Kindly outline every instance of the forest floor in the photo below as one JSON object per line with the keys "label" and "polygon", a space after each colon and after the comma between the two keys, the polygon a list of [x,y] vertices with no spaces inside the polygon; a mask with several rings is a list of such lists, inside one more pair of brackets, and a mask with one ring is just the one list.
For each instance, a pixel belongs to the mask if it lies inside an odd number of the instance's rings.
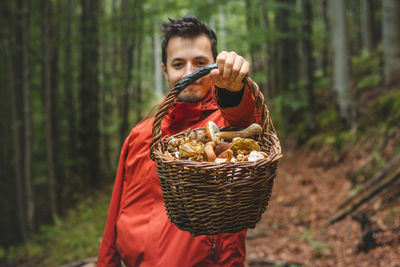
{"label": "forest floor", "polygon": [[[353,219],[351,215],[333,225],[326,225],[343,201],[355,191],[349,178],[358,168],[369,164],[368,155],[372,154],[370,149],[364,149],[362,155],[357,145],[339,156],[328,144],[316,149],[283,145],[283,157],[279,162],[278,172],[269,205],[261,220],[254,229],[248,230],[247,243],[247,267],[272,266],[384,266],[400,266],[400,185],[393,186],[396,190],[385,192],[373,198],[358,209],[367,211],[373,229],[381,229],[381,238],[387,238],[386,246],[382,243],[365,252],[356,251],[362,235],[362,229],[359,222]],[[100,192],[80,205],[68,216],[34,240],[27,246],[28,250],[38,251],[34,254],[29,253],[20,259],[17,264],[8,264],[0,266],[62,266],[66,267],[87,266],[95,266],[98,248],[104,226],[110,194],[110,190]],[[400,143],[400,128],[392,140],[388,142],[383,150],[384,154],[393,154],[393,144]],[[374,142],[375,140],[367,141],[359,139],[358,143]],[[39,242],[42,247],[38,250]],[[396,232],[390,231],[397,228]],[[370,147],[367,143],[366,148]]]}
{"label": "forest floor", "polygon": [[[321,149],[312,151],[286,148],[284,146],[283,151],[284,156],[280,161],[271,199],[268,207],[261,220],[254,229],[248,230],[247,247],[247,258],[248,266],[392,266],[400,266],[400,240],[391,234],[388,244],[376,247],[366,252],[355,252],[362,234],[361,225],[350,216],[334,224],[326,225],[337,209],[340,203],[348,197],[353,186],[347,176],[355,168],[366,158],[358,158],[350,154],[340,162],[332,163],[329,149]],[[399,195],[394,195],[389,202],[380,197],[374,198],[364,207],[368,210],[372,209],[374,214],[371,218],[373,225],[378,225],[380,229],[389,229],[393,226],[400,226],[400,200]]]}

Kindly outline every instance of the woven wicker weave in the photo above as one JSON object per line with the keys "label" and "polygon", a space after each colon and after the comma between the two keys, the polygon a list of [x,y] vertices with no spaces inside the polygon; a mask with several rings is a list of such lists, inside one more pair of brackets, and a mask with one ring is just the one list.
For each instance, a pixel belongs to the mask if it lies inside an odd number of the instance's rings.
{"label": "woven wicker weave", "polygon": [[[189,161],[185,160],[174,160],[164,155],[168,137],[161,138],[161,122],[180,91],[193,81],[209,73],[217,65],[213,64],[198,70],[185,78],[173,88],[160,106],[153,124],[153,138],[150,148],[151,158],[157,162],[157,172],[160,179],[167,215],[174,224],[182,230],[190,232],[193,236],[206,235],[213,235],[223,233],[234,233],[249,228],[254,228],[265,211],[269,201],[277,171],[278,159],[282,157],[280,144],[265,104],[264,98],[257,85],[248,77],[243,80],[255,98],[255,106],[260,111],[263,131],[256,139],[262,150],[268,154],[268,158],[252,162],[228,162],[222,163]],[[236,130],[241,128],[224,127],[220,130]],[[183,136],[184,132],[174,136]]]}

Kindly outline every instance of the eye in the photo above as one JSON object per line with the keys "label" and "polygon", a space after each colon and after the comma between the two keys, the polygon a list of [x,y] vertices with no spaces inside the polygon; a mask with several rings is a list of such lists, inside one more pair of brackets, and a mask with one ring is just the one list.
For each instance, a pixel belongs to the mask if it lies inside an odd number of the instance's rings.
{"label": "eye", "polygon": [[182,62],[176,62],[171,65],[175,68],[180,68],[184,65],[183,64]]}
{"label": "eye", "polygon": [[203,61],[199,61],[197,62],[196,63],[197,66],[203,66],[207,64]]}

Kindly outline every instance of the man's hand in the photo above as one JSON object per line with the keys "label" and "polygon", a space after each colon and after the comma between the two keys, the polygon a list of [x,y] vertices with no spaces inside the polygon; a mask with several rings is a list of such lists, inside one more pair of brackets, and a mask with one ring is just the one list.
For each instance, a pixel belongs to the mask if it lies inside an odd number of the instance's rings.
{"label": "man's hand", "polygon": [[217,87],[226,89],[233,92],[237,92],[241,90],[244,85],[242,81],[249,72],[250,70],[250,65],[245,59],[234,52],[229,52],[223,51],[217,56],[216,61],[218,68],[211,71],[210,74],[212,80]]}

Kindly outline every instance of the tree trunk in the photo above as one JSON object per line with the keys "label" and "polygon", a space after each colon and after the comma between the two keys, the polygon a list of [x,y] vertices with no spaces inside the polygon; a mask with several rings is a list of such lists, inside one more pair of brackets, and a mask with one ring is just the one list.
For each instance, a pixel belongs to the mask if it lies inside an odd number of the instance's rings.
{"label": "tree trunk", "polygon": [[143,101],[142,92],[142,80],[141,76],[142,64],[142,56],[143,22],[143,4],[142,0],[137,0],[135,5],[137,14],[136,13],[135,31],[137,34],[137,47],[135,67],[136,73],[135,94],[136,106],[135,104],[136,110],[136,122],[139,122],[142,118]]}
{"label": "tree trunk", "polygon": [[307,105],[306,116],[306,122],[308,135],[310,136],[313,132],[315,128],[315,124],[313,115],[314,113],[314,81],[313,77],[314,69],[314,61],[312,56],[313,52],[312,35],[312,22],[313,18],[312,11],[311,0],[302,0],[302,8],[305,21],[302,28],[302,32],[307,36],[303,40],[303,46],[304,62],[305,78],[306,100]]}
{"label": "tree trunk", "polygon": [[98,14],[99,4],[98,0],[81,0],[82,9],[81,34],[82,41],[81,56],[80,99],[80,127],[81,167],[82,178],[85,182],[85,187],[99,182],[98,171],[98,166],[101,165],[99,153],[98,100]]}
{"label": "tree trunk", "polygon": [[345,11],[344,0],[331,0],[330,4],[331,4],[332,45],[334,54],[333,67],[334,65],[334,89],[337,94],[339,108],[341,117],[347,126],[354,126],[355,122],[352,95],[349,80],[349,60],[346,30]]}
{"label": "tree trunk", "polygon": [[[280,37],[276,45],[276,52],[277,56],[276,61],[276,71],[275,80],[278,93],[281,95],[283,100],[289,95],[298,94],[295,90],[298,81],[297,72],[298,61],[296,27],[290,22],[290,18],[294,15],[296,0],[279,0],[281,6],[277,12],[276,17],[276,24],[277,30],[280,34]],[[285,101],[282,101],[281,106],[282,121],[283,121],[281,128],[283,132],[287,131],[293,115],[295,115]]]}
{"label": "tree trunk", "polygon": [[371,0],[361,0],[361,8],[360,12],[361,18],[361,30],[362,48],[365,50],[370,51],[372,48],[372,41],[371,34],[372,30],[371,23],[370,17],[371,19],[370,10]]}
{"label": "tree trunk", "polygon": [[[329,57],[329,38],[324,38],[321,63],[323,72],[326,77],[328,75]],[[324,24],[325,34],[326,37],[331,30],[330,27],[328,12],[328,0],[322,0],[322,12]]]}
{"label": "tree trunk", "polygon": [[128,131],[129,119],[129,112],[130,98],[129,89],[131,81],[132,61],[132,52],[135,44],[136,44],[133,31],[133,26],[134,22],[132,18],[132,13],[128,5],[128,0],[121,0],[121,36],[122,34],[121,43],[121,56],[120,60],[122,77],[122,89],[119,103],[121,108],[121,112],[120,116],[121,120],[120,129],[120,137],[121,143],[125,138]]}
{"label": "tree trunk", "polygon": [[[270,45],[269,43],[270,41],[267,34],[265,34],[264,43],[264,67],[263,65],[264,70],[265,82],[264,81],[263,92],[267,105],[270,105],[270,101],[273,96],[274,98],[274,95],[272,89],[273,87],[271,83],[271,77],[272,77],[270,69],[271,68],[270,64],[272,64],[270,57],[271,52],[270,51]],[[268,29],[270,25],[269,21],[267,5],[266,1],[261,1],[261,8],[262,16],[263,28],[264,30]]]}
{"label": "tree trunk", "polygon": [[371,33],[372,44],[373,48],[375,48],[381,43],[382,39],[382,19],[376,15],[377,12],[381,12],[382,8],[382,1],[380,0],[370,0],[369,12],[370,16],[372,35]]}
{"label": "tree trunk", "polygon": [[161,67],[161,60],[162,62],[161,53],[161,39],[159,34],[158,25],[154,24],[153,27],[153,46],[154,68],[154,81],[155,93],[156,101],[159,102],[161,101],[164,94],[163,89],[163,75]]}
{"label": "tree trunk", "polygon": [[[11,110],[11,128],[10,132],[12,140],[12,157],[13,163],[10,167],[10,171],[15,178],[15,193],[16,205],[13,207],[16,209],[17,225],[14,227],[19,230],[11,234],[13,236],[18,238],[12,238],[18,240],[22,238],[25,240],[27,236],[26,213],[24,193],[24,183],[22,158],[23,154],[22,152],[21,127],[22,125],[20,117],[22,106],[18,105],[19,101],[17,100],[21,99],[21,88],[16,87],[16,78],[15,74],[16,70],[15,63],[18,59],[15,55],[16,46],[14,34],[20,30],[21,26],[15,23],[15,12],[12,12],[13,6],[12,7],[8,1],[1,1],[0,5],[2,12],[2,22],[1,26],[4,30],[4,40],[7,40],[5,44],[7,49],[3,49],[8,78],[8,84],[9,94],[11,98],[10,108]],[[9,158],[6,165],[9,165]]]}
{"label": "tree trunk", "polygon": [[226,9],[225,5],[219,5],[218,7],[219,11],[218,16],[218,32],[219,36],[218,40],[219,46],[221,49],[221,50],[225,50],[227,49],[226,40],[227,36],[226,23],[227,22]]}
{"label": "tree trunk", "polygon": [[387,87],[400,82],[400,15],[400,2],[397,0],[383,0],[382,32],[383,36],[384,67],[384,80]]}
{"label": "tree trunk", "polygon": [[27,223],[28,231],[31,232],[34,230],[34,214],[35,212],[34,189],[32,173],[32,121],[30,81],[30,73],[29,50],[29,8],[27,0],[20,0],[19,2],[22,14],[22,85],[24,108],[24,156],[23,160],[24,164],[26,204],[27,216]]}
{"label": "tree trunk", "polygon": [[73,81],[72,50],[72,45],[71,41],[72,37],[71,30],[73,6],[70,0],[65,0],[65,7],[66,5],[65,14],[66,19],[65,24],[65,39],[66,41],[64,53],[64,63],[65,67],[64,74],[65,72],[63,81],[64,85],[65,99],[68,129],[68,158],[72,160],[69,166],[68,165],[66,176],[73,177],[77,172],[76,168],[77,164],[76,160],[78,155],[78,136],[77,123],[76,104],[74,90],[72,85]]}
{"label": "tree trunk", "polygon": [[49,0],[42,0],[42,39],[43,44],[42,48],[43,54],[42,72],[43,82],[42,82],[45,93],[45,114],[46,120],[45,124],[46,134],[47,169],[49,188],[50,211],[54,220],[57,214],[56,186],[55,163],[55,153],[54,148],[55,148],[54,125],[54,113],[55,113],[53,100],[54,88],[51,84],[52,78],[52,67],[51,69],[52,53],[53,50],[51,44],[52,42],[50,32],[51,20],[50,16],[51,10],[51,4]]}

